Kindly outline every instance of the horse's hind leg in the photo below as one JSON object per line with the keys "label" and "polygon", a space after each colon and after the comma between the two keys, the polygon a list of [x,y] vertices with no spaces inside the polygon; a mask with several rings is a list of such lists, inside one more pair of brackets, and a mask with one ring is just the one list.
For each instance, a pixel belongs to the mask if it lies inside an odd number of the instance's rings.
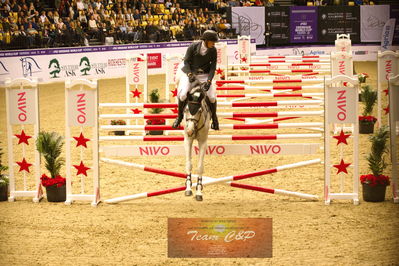
{"label": "horse's hind leg", "polygon": [[198,177],[196,189],[196,195],[195,197],[197,201],[202,201],[203,199],[202,191],[203,189],[202,181],[202,177],[204,170],[204,159],[207,147],[207,140],[203,140],[205,141],[198,141],[199,149],[199,153],[198,172]]}
{"label": "horse's hind leg", "polygon": [[186,186],[185,195],[187,196],[191,196],[192,194],[192,188],[191,190],[192,184],[191,176],[192,166],[191,158],[192,156],[192,148],[193,140],[194,139],[185,137],[184,143],[185,147],[186,156]]}

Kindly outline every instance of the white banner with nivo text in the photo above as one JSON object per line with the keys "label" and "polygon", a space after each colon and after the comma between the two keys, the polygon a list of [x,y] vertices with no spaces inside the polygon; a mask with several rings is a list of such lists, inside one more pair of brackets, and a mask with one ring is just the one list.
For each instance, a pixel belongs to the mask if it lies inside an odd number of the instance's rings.
{"label": "white banner with nivo text", "polygon": [[343,75],[352,76],[353,74],[353,61],[352,56],[344,52],[336,52],[338,53],[333,53],[332,60],[332,68],[331,72],[333,77],[339,75]]}
{"label": "white banner with nivo text", "polygon": [[79,90],[81,91],[75,90],[77,91],[70,91],[68,95],[69,113],[69,117],[68,126],[84,126],[91,127],[95,126],[95,116],[97,115],[95,112],[95,90]]}
{"label": "white banner with nivo text", "polygon": [[33,124],[37,123],[36,119],[35,98],[35,90],[18,89],[14,89],[10,90],[9,97],[10,102],[9,103],[9,115],[11,125]]}
{"label": "white banner with nivo text", "polygon": [[127,61],[127,78],[130,85],[144,85],[147,77],[147,61],[141,60],[138,58],[129,58]]}
{"label": "white banner with nivo text", "polygon": [[379,82],[387,82],[389,79],[390,75],[394,76],[398,74],[398,72],[399,58],[393,55],[385,55],[384,57],[380,58],[379,57],[380,62],[380,66],[378,70],[379,70],[378,77]]}
{"label": "white banner with nivo text", "polygon": [[[290,144],[255,144],[251,145],[243,144],[230,144],[208,145],[206,152],[206,155],[273,155],[296,154],[315,154],[319,149],[320,145],[317,143],[308,143],[304,144],[298,143],[292,143]],[[185,155],[184,145],[139,145],[135,146],[121,145],[114,145],[112,146],[106,146],[102,147],[102,151],[104,152],[105,156],[112,157],[148,156],[172,156]],[[195,155],[199,155],[199,148],[194,145],[193,150]]]}
{"label": "white banner with nivo text", "polygon": [[357,118],[356,115],[356,111],[355,107],[357,103],[357,99],[358,95],[356,89],[352,87],[340,87],[336,88],[328,88],[328,123],[355,123]]}

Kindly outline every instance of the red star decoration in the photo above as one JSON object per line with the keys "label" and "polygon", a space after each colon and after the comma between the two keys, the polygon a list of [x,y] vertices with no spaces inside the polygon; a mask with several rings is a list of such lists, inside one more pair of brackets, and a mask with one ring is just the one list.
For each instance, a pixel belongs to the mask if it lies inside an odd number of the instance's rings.
{"label": "red star decoration", "polygon": [[347,140],[347,138],[352,134],[344,134],[343,130],[341,129],[340,135],[338,136],[334,136],[332,137],[338,140],[337,145],[339,145],[341,143],[348,145]]}
{"label": "red star decoration", "polygon": [[247,58],[246,57],[242,57],[241,60],[241,62],[247,62]]}
{"label": "red star decoration", "polygon": [[224,71],[223,69],[219,68],[216,70],[216,74],[218,75],[222,75]]}
{"label": "red star decoration", "polygon": [[383,110],[384,110],[386,115],[389,114],[390,110],[389,104],[386,108],[383,108]]}
{"label": "red star decoration", "polygon": [[386,94],[384,95],[387,96],[389,95],[389,89],[386,89],[382,91]]}
{"label": "red star decoration", "polygon": [[349,165],[350,167],[350,163],[344,163],[343,159],[342,158],[340,164],[336,165],[333,165],[334,167],[338,169],[337,174],[341,173],[339,172],[343,172],[347,174],[348,174],[347,169],[346,169]]}
{"label": "red star decoration", "polygon": [[136,98],[140,98],[140,94],[142,94],[142,92],[141,92],[137,89],[133,90],[135,91],[131,91],[133,94],[133,98],[138,97]]}
{"label": "red star decoration", "polygon": [[177,88],[176,88],[170,92],[174,95],[171,97],[176,97],[178,92]]}
{"label": "red star decoration", "polygon": [[86,176],[87,176],[87,170],[91,169],[90,168],[85,166],[82,161],[81,161],[80,165],[72,165],[78,170],[76,175],[78,175],[82,174]]}
{"label": "red star decoration", "polygon": [[179,113],[178,112],[178,108],[175,108],[170,110],[175,114]]}
{"label": "red star decoration", "polygon": [[32,137],[25,134],[24,129],[23,131],[22,129],[21,134],[15,134],[15,136],[19,139],[18,144],[25,143],[25,144],[29,145],[28,140],[29,138],[33,138]]}
{"label": "red star decoration", "polygon": [[131,109],[131,110],[134,114],[138,114],[142,112],[142,111],[137,108],[135,109]]}
{"label": "red star decoration", "polygon": [[33,165],[31,164],[26,162],[25,158],[22,158],[24,159],[20,162],[16,162],[20,167],[19,172],[23,171],[23,170],[29,173],[30,173],[29,167]]}
{"label": "red star decoration", "polygon": [[87,148],[87,146],[86,142],[90,141],[90,139],[84,137],[82,133],[83,132],[81,132],[79,137],[73,137],[77,142],[76,147],[81,146],[85,146],[83,147]]}

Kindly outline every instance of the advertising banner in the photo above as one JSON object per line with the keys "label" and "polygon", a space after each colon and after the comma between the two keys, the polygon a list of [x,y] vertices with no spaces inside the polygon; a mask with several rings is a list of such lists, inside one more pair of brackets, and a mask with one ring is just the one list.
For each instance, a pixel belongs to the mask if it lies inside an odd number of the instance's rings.
{"label": "advertising banner", "polygon": [[347,123],[355,123],[358,118],[356,116],[356,108],[354,103],[357,103],[358,94],[356,89],[352,87],[335,87],[327,89],[329,94],[328,101],[328,123],[336,123],[340,124]]}
{"label": "advertising banner", "polygon": [[392,18],[390,18],[385,24],[382,32],[381,41],[381,51],[390,50],[392,45],[396,19]]}
{"label": "advertising banner", "polygon": [[265,30],[265,22],[264,18],[265,14],[265,7],[232,7],[232,26],[236,31],[239,35],[249,35],[256,40],[256,44],[260,45],[265,43],[265,38],[264,34]]}
{"label": "advertising banner", "polygon": [[95,118],[97,114],[95,110],[96,95],[94,90],[77,90],[75,91],[70,91],[68,95],[69,95],[68,101],[69,111],[69,117],[68,126],[74,126],[91,127],[95,126]]}
{"label": "advertising banner", "polygon": [[36,118],[36,110],[35,106],[36,102],[36,97],[35,90],[29,89],[11,89],[9,95],[9,110],[8,112],[11,125],[22,125],[35,124],[37,123]]}
{"label": "advertising banner", "polygon": [[266,11],[265,21],[266,29],[267,31],[269,26],[270,33],[270,45],[277,44],[289,44],[290,40],[290,30],[289,26],[290,20],[289,15],[290,17],[290,11],[289,7],[282,6],[280,7],[266,7]]}
{"label": "advertising banner", "polygon": [[360,27],[361,33],[361,42],[381,42],[381,36],[383,28],[385,24],[390,17],[389,5],[376,5],[370,6],[366,5],[360,6],[361,29]]}
{"label": "advertising banner", "polygon": [[168,257],[173,258],[268,258],[272,257],[272,218],[168,218]]}
{"label": "advertising banner", "polygon": [[299,6],[291,6],[290,9],[290,42],[295,43],[310,43],[318,41],[317,30],[318,25],[317,24],[317,7]]}
{"label": "advertising banner", "polygon": [[318,8],[318,38],[319,42],[326,43],[334,43],[337,34],[350,34],[350,38],[353,43],[360,43],[360,8],[355,6],[352,7],[348,6],[322,6]]}
{"label": "advertising banner", "polygon": [[[5,51],[0,51],[0,86],[8,78],[14,79],[23,77],[28,78],[36,77],[40,83],[61,82],[68,78],[97,78],[97,79],[126,77],[126,54],[131,53],[156,54],[161,53],[162,57],[155,56],[156,60],[152,63],[154,67],[159,65],[159,60],[161,60],[162,67],[149,69],[149,74],[165,74],[166,65],[163,61],[165,54],[185,54],[187,47],[193,42],[172,42],[170,43],[138,44],[132,45],[120,45],[104,46],[61,48]],[[237,40],[221,40],[227,44],[229,62],[234,63],[238,63],[238,57]],[[251,40],[251,50],[256,50],[254,40]]]}

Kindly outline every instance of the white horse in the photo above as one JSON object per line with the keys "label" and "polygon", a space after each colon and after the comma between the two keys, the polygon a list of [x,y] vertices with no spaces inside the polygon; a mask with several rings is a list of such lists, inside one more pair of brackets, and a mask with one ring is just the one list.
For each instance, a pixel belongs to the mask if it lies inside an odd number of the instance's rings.
{"label": "white horse", "polygon": [[184,130],[184,142],[186,157],[186,175],[187,173],[185,196],[192,196],[192,181],[191,177],[192,165],[191,161],[192,159],[192,149],[194,140],[197,140],[199,149],[198,176],[195,199],[198,201],[203,201],[202,192],[203,187],[202,182],[202,176],[204,169],[204,157],[206,152],[207,146],[208,134],[210,126],[210,111],[207,102],[206,95],[206,91],[203,90],[202,85],[197,82],[193,84],[188,96],[188,101],[187,106],[184,112],[185,129]]}

